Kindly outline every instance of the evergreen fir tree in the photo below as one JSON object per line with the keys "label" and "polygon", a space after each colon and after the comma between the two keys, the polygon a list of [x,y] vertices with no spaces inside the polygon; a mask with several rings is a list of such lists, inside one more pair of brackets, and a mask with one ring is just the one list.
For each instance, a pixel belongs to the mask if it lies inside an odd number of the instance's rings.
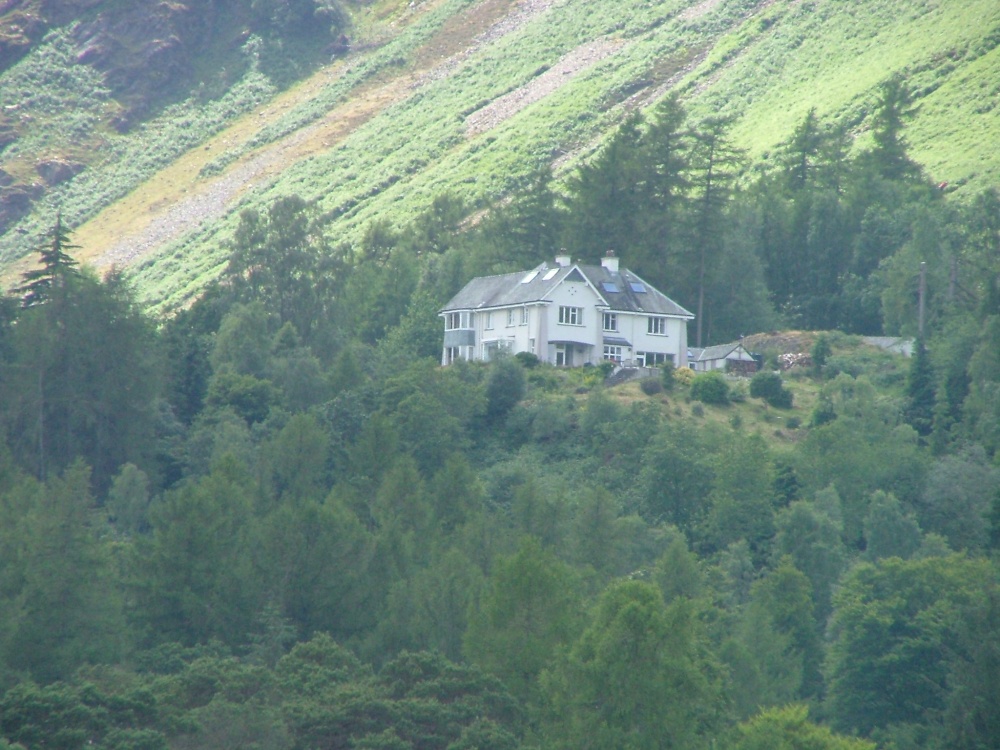
{"label": "evergreen fir tree", "polygon": [[52,290],[62,285],[68,277],[77,274],[77,261],[66,252],[80,247],[71,244],[68,231],[61,220],[61,214],[57,214],[55,225],[47,235],[48,243],[39,250],[41,266],[22,275],[23,284],[15,289],[15,293],[22,295],[22,307],[30,307],[44,303],[52,297]]}
{"label": "evergreen fir tree", "polygon": [[929,354],[922,339],[918,339],[907,378],[905,417],[908,422],[923,438],[930,434],[934,422],[935,400],[934,371]]}

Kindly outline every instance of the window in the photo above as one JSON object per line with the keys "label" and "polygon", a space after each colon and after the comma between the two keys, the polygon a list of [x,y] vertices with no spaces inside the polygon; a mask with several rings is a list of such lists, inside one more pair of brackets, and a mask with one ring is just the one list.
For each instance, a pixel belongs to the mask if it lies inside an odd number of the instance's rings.
{"label": "window", "polygon": [[512,308],[507,310],[507,321],[506,325],[509,327],[516,325],[517,313],[515,309]]}
{"label": "window", "polygon": [[543,280],[546,281],[551,280],[559,271],[561,267],[555,267],[547,271],[543,277]]}
{"label": "window", "polygon": [[458,347],[447,347],[445,350],[445,363],[450,364],[460,359],[471,360],[473,356],[473,346],[460,346]]}
{"label": "window", "polygon": [[603,348],[604,352],[603,359],[619,363],[622,361],[622,346],[606,345]]}
{"label": "window", "polygon": [[578,307],[560,306],[559,311],[559,323],[569,325],[583,325],[583,309]]}
{"label": "window", "polygon": [[648,319],[648,324],[647,333],[654,335],[666,335],[666,318],[661,316],[650,316]]}
{"label": "window", "polygon": [[468,329],[472,328],[471,321],[471,314],[468,310],[461,312],[454,312],[446,314],[446,330]]}
{"label": "window", "polygon": [[528,310],[526,306],[521,308],[520,325],[528,325]]}
{"label": "window", "polygon": [[660,352],[637,352],[636,357],[637,363],[642,367],[652,367],[661,366],[667,363],[673,363],[673,355]]}
{"label": "window", "polygon": [[635,293],[642,293],[642,294],[646,293],[646,289],[643,283],[636,282],[630,282],[630,286],[631,290]]}
{"label": "window", "polygon": [[484,328],[488,330],[493,328],[492,316],[492,312],[486,312],[485,315]]}
{"label": "window", "polygon": [[618,331],[617,314],[612,312],[605,312],[603,315],[603,331]]}
{"label": "window", "polygon": [[607,282],[602,282],[602,287],[606,292],[613,293],[618,293],[619,291],[618,286],[613,282],[609,282],[605,281]]}

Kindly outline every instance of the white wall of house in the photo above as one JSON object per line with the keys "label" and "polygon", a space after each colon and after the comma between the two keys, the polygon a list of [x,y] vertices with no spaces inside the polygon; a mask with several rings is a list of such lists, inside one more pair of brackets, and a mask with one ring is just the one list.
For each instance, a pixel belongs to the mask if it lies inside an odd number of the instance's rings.
{"label": "white wall of house", "polygon": [[[602,340],[602,324],[601,311],[597,306],[605,304],[588,283],[564,281],[549,296],[550,303],[546,309],[544,325],[547,332],[547,350],[540,356],[544,360],[553,364],[558,364],[558,342],[573,342],[573,352],[568,363],[577,366],[601,361],[603,355]],[[561,323],[560,312],[562,308],[579,310],[580,314],[576,323],[565,322],[565,313]]]}
{"label": "white wall of house", "polygon": [[[671,317],[623,312],[616,312],[618,330],[617,334],[606,330],[602,335],[624,338],[632,344],[631,350],[623,359],[635,359],[639,352],[669,354],[676,368],[686,366],[687,337],[686,332],[686,321]],[[663,333],[650,333],[650,317],[661,319]],[[653,330],[660,330],[655,324]]]}

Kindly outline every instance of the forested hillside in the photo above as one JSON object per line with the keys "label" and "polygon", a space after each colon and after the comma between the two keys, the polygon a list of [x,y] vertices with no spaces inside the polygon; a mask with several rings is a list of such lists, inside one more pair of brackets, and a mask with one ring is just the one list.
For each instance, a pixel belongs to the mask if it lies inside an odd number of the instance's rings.
{"label": "forested hillside", "polygon": [[[98,277],[74,260],[74,238],[58,220],[4,312],[0,405],[5,440],[0,480],[0,736],[7,747],[122,748],[838,748],[984,748],[998,744],[997,548],[1000,543],[1000,386],[996,195],[988,192],[966,207],[926,181],[897,128],[907,89],[898,81],[883,88],[875,146],[850,158],[839,151],[837,131],[809,115],[750,188],[734,186],[724,121],[693,122],[669,99],[648,120],[630,119],[557,199],[545,171],[527,193],[468,227],[461,200],[443,197],[401,230],[375,223],[352,253],[330,252],[316,209],[297,196],[242,214],[223,274],[196,303],[165,320],[151,319],[122,273]],[[930,264],[925,332],[910,359],[882,352],[839,330],[758,338],[766,369],[748,382],[669,368],[657,378],[606,389],[603,368],[556,369],[522,357],[440,367],[440,304],[472,275],[541,262],[566,237],[586,256],[622,236],[643,273],[682,274],[713,335],[761,322],[797,321],[812,328],[915,327],[916,259]],[[778,375],[782,339],[809,360]],[[641,210],[623,211],[609,195],[622,189]],[[789,259],[777,277],[764,250]]]}
{"label": "forested hillside", "polygon": [[[0,156],[23,188],[31,143],[91,133],[77,173],[38,195],[2,237],[5,262],[27,253],[31,264],[9,266],[10,291],[0,299],[0,750],[981,750],[1000,746],[1000,206],[990,159],[962,162],[956,144],[987,141],[998,77],[968,77],[997,63],[994,3],[208,2],[202,7],[161,4],[164,18],[198,20],[201,35],[231,34],[230,59],[162,50],[179,67],[170,103],[154,87],[119,87],[111,72],[144,49],[81,32],[110,30],[117,11],[145,3],[2,3],[3,13],[21,12],[22,35],[0,35],[4,114],[39,127],[21,129]],[[592,263],[613,248],[623,263],[698,315],[688,328],[691,344],[742,340],[763,358],[763,371],[749,380],[665,368],[656,377],[609,386],[610,366],[556,369],[526,356],[440,367],[444,303],[473,277],[529,269],[563,250]],[[976,101],[977,116],[946,136],[927,111]],[[914,337],[911,358],[865,345],[862,334]],[[186,99],[203,65],[239,81]],[[301,57],[286,52],[303,24],[316,34]],[[43,94],[42,69],[77,104]],[[9,91],[38,91],[9,114]],[[106,45],[78,60],[81,40]]]}

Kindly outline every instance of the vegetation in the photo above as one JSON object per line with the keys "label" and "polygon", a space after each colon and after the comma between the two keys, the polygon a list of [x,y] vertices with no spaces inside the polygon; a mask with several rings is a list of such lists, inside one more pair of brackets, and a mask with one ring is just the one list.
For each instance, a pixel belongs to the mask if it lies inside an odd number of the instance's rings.
{"label": "vegetation", "polygon": [[[128,276],[79,264],[68,218],[54,210],[32,246],[42,261],[0,305],[0,746],[169,750],[228,747],[441,749],[596,748],[926,750],[996,747],[1000,515],[1000,201],[995,190],[952,195],[927,176],[916,154],[912,102],[933,103],[927,76],[947,77],[940,67],[870,80],[871,112],[845,119],[811,101],[760,155],[746,129],[760,108],[701,115],[714,89],[664,98],[654,109],[628,117],[601,148],[555,177],[547,164],[552,144],[586,141],[618,116],[602,82],[648,71],[649,50],[681,56],[668,28],[719,41],[687,78],[744,83],[747,99],[768,88],[749,79],[748,59],[779,61],[791,35],[815,22],[801,3],[721,2],[714,14],[687,20],[671,5],[594,3],[558,6],[471,54],[463,74],[437,78],[387,115],[422,129],[422,143],[372,118],[338,148],[295,168],[232,216]],[[761,330],[768,370],[747,381],[681,367],[645,381],[607,388],[605,367],[556,368],[522,355],[441,367],[441,306],[471,277],[536,266],[564,245],[590,263],[613,246],[625,264],[694,310],[707,343]],[[518,49],[569,52],[583,40],[610,35],[621,44],[609,78],[592,71],[512,119],[536,129],[532,169],[515,168],[488,138],[464,135],[457,102],[488,85],[491,99],[543,74]],[[820,55],[816,70],[885,41],[872,17],[900,36],[936,19],[946,39],[958,38],[955,8],[917,8],[905,19],[877,3],[853,20],[808,8],[848,41]],[[466,3],[455,0],[418,13],[378,54],[413,57]],[[411,175],[473,175],[489,175],[459,193],[415,189]],[[866,345],[858,334],[913,335],[923,330],[909,359]],[[380,63],[340,79],[338,93],[398,70],[397,58],[371,56]],[[318,108],[291,109],[261,143],[321,118]],[[144,301],[171,296],[185,281],[191,302],[155,319]],[[295,23],[298,3],[254,3],[261,16]],[[559,130],[574,97],[595,113]],[[915,290],[922,261],[928,281],[921,327]],[[417,207],[407,222],[386,220],[375,204],[396,201],[396,218]],[[970,42],[955,57],[993,60]],[[871,128],[871,138],[848,139],[851,123]],[[72,204],[76,178],[59,195]]]}
{"label": "vegetation", "polygon": [[[604,390],[600,368],[558,369],[520,356],[439,368],[440,301],[469,275],[489,269],[547,202],[521,199],[470,230],[454,222],[456,200],[443,198],[401,233],[376,225],[348,263],[332,263],[312,206],[288,197],[264,212],[245,211],[221,281],[191,307],[155,326],[120,273],[98,279],[67,253],[73,242],[58,220],[40,254],[62,253],[55,268],[25,280],[56,279],[39,298],[7,298],[1,341],[5,354],[0,390],[5,448],[0,483],[0,738],[10,746],[180,748],[224,746],[490,748],[657,746],[665,736],[676,747],[936,748],[989,746],[994,737],[989,715],[970,720],[964,706],[988,705],[994,678],[998,471],[992,426],[980,417],[993,392],[994,286],[966,305],[943,306],[907,368],[896,355],[868,354],[856,338],[833,332],[803,343],[826,362],[756,375],[748,387],[721,374],[672,370],[670,397],[635,383]],[[967,345],[964,398],[955,360],[935,353]],[[757,398],[781,401],[781,412],[764,408]]]}

